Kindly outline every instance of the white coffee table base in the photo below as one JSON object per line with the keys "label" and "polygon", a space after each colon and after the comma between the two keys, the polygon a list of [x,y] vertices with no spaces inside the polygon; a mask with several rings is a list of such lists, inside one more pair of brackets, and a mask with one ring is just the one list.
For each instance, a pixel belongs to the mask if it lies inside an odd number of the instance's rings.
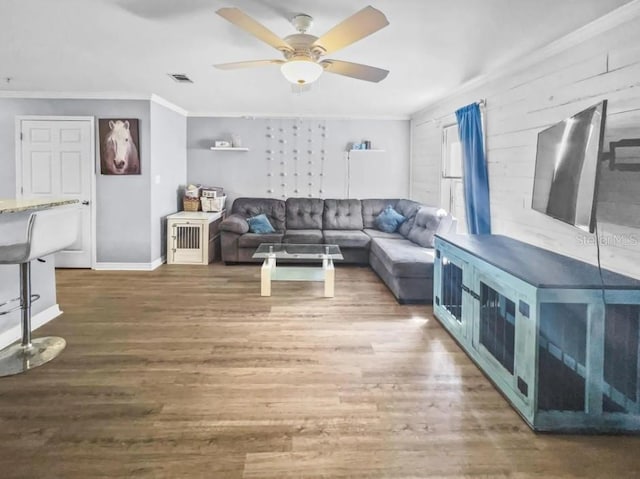
{"label": "white coffee table base", "polygon": [[261,296],[271,296],[271,281],[303,281],[324,282],[324,297],[334,297],[335,271],[332,258],[324,258],[321,266],[314,267],[284,266],[276,266],[276,255],[271,255],[264,260],[261,270]]}

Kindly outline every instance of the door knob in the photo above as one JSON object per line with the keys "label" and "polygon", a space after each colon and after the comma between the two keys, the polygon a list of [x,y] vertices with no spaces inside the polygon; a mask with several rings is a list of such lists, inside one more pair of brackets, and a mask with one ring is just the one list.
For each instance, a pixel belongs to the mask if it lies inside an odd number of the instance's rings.
{"label": "door knob", "polygon": [[81,204],[86,206],[90,204],[91,203],[87,200],[83,200]]}

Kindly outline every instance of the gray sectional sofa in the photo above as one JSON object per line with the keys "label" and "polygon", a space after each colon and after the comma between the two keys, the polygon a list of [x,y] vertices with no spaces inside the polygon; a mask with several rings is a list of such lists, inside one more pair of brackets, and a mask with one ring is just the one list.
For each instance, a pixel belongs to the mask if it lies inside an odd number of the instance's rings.
{"label": "gray sectional sofa", "polygon": [[[233,203],[230,214],[221,224],[222,259],[226,263],[259,262],[251,257],[260,243],[335,244],[340,247],[346,263],[369,264],[401,303],[419,303],[432,302],[433,263],[434,258],[433,241],[436,232],[445,233],[455,229],[455,222],[452,217],[434,208],[407,199],[342,199],[290,198],[286,200],[259,198],[238,198]],[[395,233],[386,233],[376,228],[375,219],[389,204],[407,219]],[[246,219],[264,213],[277,232],[264,234],[250,233]]]}

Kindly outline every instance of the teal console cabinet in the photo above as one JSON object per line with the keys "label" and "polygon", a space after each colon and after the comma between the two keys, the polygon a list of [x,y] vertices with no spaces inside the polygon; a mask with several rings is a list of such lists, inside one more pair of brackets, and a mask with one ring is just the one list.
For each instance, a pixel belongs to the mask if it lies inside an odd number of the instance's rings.
{"label": "teal console cabinet", "polygon": [[597,267],[504,236],[494,235],[462,236],[464,235],[437,235],[435,243],[434,294],[434,312],[437,318],[534,430],[572,432],[619,432],[640,431],[640,281],[604,270],[602,280]]}

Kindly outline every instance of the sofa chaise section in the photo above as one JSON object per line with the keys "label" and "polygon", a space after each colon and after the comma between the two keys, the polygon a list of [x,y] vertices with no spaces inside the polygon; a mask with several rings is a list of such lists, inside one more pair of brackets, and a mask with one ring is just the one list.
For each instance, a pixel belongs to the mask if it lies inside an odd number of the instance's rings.
{"label": "sofa chaise section", "polygon": [[369,263],[373,269],[387,285],[399,302],[404,303],[419,303],[432,302],[433,294],[434,248],[434,237],[437,232],[446,232],[455,227],[455,223],[450,215],[443,214],[443,211],[433,207],[421,206],[417,211],[405,238],[389,238],[377,237],[372,239]]}

